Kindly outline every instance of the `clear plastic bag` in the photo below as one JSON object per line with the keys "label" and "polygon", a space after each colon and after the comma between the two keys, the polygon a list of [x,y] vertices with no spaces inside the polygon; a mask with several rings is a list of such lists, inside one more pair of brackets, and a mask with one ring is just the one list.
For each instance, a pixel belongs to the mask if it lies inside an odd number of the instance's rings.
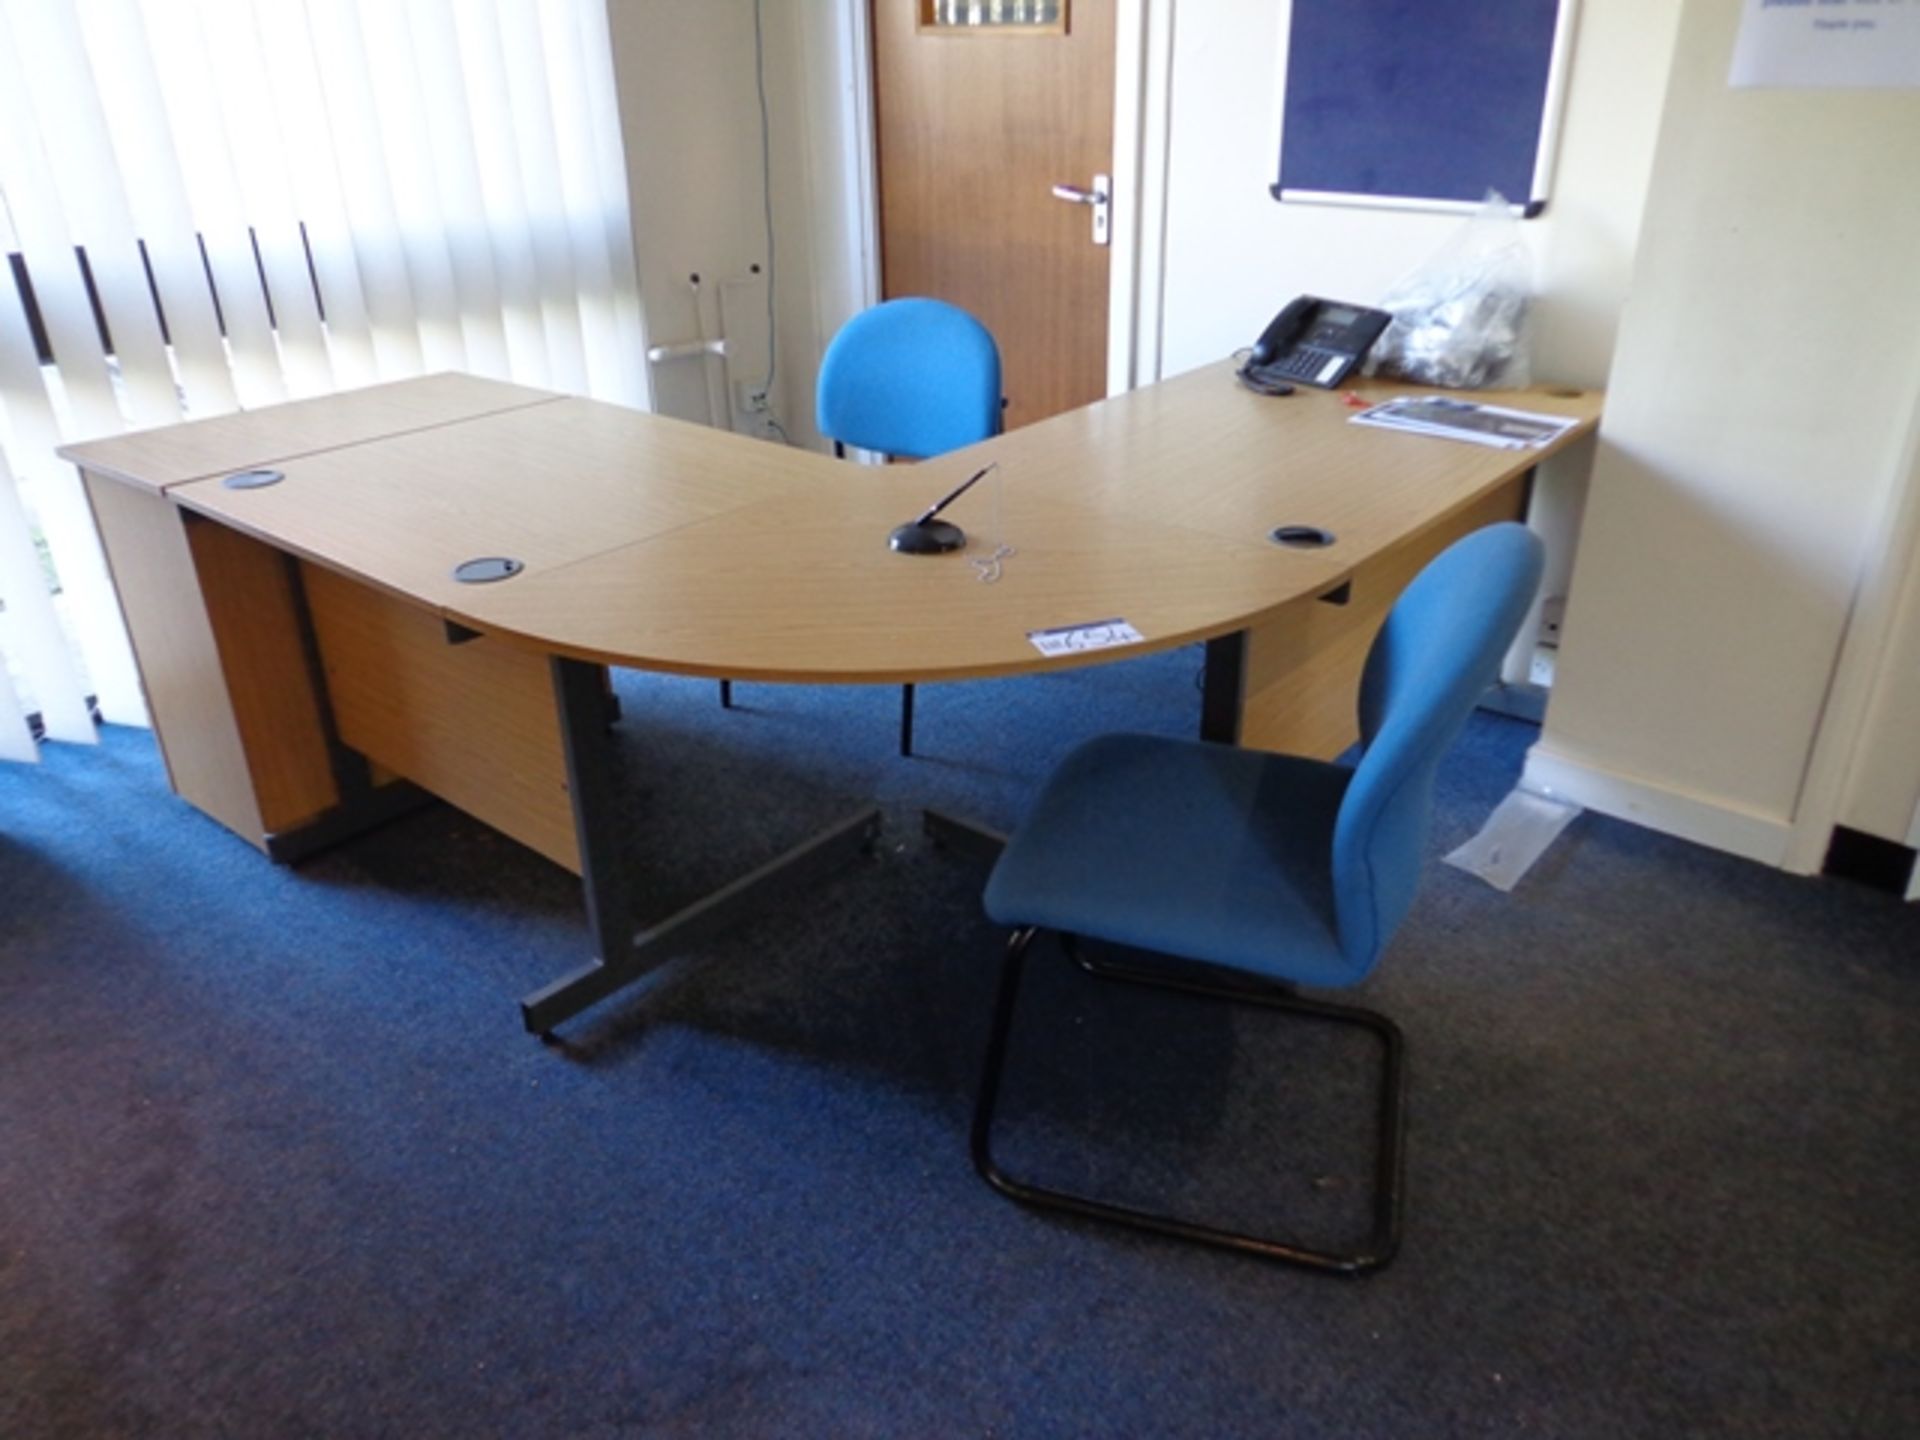
{"label": "clear plastic bag", "polygon": [[1449,388],[1522,387],[1530,382],[1527,315],[1532,286],[1532,259],[1510,203],[1492,191],[1483,205],[1430,259],[1394,284],[1379,305],[1395,317],[1372,351],[1371,373]]}

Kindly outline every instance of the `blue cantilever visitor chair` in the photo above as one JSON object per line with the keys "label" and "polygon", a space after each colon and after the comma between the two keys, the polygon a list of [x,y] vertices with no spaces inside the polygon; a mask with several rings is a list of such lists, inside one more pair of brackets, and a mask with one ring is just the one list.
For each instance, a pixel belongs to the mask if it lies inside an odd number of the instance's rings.
{"label": "blue cantilever visitor chair", "polygon": [[[1331,1271],[1356,1273],[1384,1266],[1398,1246],[1401,1204],[1402,1039],[1392,1020],[1368,1010],[1300,997],[1291,987],[1340,988],[1365,980],[1416,894],[1429,829],[1436,767],[1490,683],[1530,604],[1541,570],[1541,543],[1521,524],[1501,524],[1469,534],[1432,561],[1399,598],[1371,648],[1359,692],[1362,755],[1354,767],[1160,736],[1113,735],[1082,744],[1058,767],[995,866],[984,898],[991,919],[1014,928],[1001,974],[971,1137],[974,1163],[988,1183],[1017,1200]],[[1228,1231],[1025,1183],[1001,1171],[991,1154],[994,1117],[1027,950],[1040,929],[1058,932],[1080,964],[1094,974],[1253,1004],[1371,1030],[1382,1042],[1384,1058],[1371,1237],[1359,1252],[1335,1254]],[[1090,961],[1077,948],[1082,939],[1148,951],[1184,962],[1171,970]]]}
{"label": "blue cantilever visitor chair", "polygon": [[[992,334],[967,311],[930,297],[884,301],[853,318],[834,336],[823,357],[817,384],[817,427],[841,456],[851,446],[899,458],[926,459],[988,438],[1000,431],[1002,408],[1000,356]],[[914,686],[907,684],[902,691],[900,754],[912,754]],[[722,682],[722,704],[730,703],[730,684]]]}

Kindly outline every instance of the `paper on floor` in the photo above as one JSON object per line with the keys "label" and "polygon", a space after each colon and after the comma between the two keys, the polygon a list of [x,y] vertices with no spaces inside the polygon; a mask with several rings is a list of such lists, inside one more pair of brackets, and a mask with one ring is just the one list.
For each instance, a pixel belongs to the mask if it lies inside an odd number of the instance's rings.
{"label": "paper on floor", "polygon": [[1443,858],[1446,862],[1481,878],[1498,890],[1509,893],[1572,820],[1582,813],[1581,808],[1516,788],[1501,801],[1477,835]]}

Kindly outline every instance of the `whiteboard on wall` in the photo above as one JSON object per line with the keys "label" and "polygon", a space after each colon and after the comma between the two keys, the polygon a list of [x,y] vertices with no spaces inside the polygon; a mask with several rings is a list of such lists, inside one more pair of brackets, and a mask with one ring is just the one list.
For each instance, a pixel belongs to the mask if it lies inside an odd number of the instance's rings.
{"label": "whiteboard on wall", "polygon": [[1577,4],[1572,0],[1293,0],[1284,51],[1278,178],[1271,191],[1279,201],[1401,208],[1474,210],[1496,189],[1524,215],[1537,215],[1546,205]]}

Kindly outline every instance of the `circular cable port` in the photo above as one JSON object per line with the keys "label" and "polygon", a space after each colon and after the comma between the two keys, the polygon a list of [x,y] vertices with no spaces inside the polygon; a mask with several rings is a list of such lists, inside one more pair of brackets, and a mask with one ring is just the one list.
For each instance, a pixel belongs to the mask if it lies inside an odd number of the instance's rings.
{"label": "circular cable port", "polygon": [[491,583],[510,578],[524,570],[524,562],[506,557],[480,557],[463,562],[453,569],[453,578],[460,583],[473,584]]}
{"label": "circular cable port", "polygon": [[275,469],[258,468],[241,471],[224,477],[222,483],[225,488],[236,490],[262,488],[279,483],[285,478],[283,472]]}
{"label": "circular cable port", "polygon": [[1320,527],[1304,525],[1282,525],[1270,532],[1270,539],[1275,543],[1292,548],[1309,549],[1324,548],[1335,543],[1336,537],[1333,532]]}

